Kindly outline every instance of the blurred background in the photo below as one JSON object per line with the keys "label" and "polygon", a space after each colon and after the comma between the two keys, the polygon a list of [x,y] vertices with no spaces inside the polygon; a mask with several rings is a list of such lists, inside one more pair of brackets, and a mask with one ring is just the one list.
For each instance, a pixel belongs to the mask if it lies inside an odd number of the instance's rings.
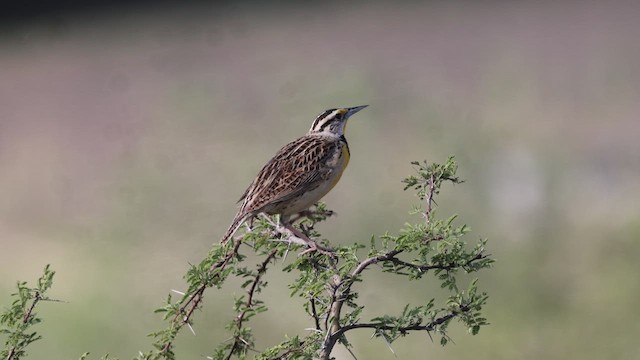
{"label": "blurred background", "polygon": [[[371,234],[394,233],[407,221],[421,221],[406,214],[419,201],[399,181],[411,172],[410,160],[444,161],[449,154],[457,156],[464,184],[444,189],[438,203],[439,217],[456,214],[473,229],[467,241],[489,238],[489,251],[498,261],[493,269],[480,274],[480,287],[491,294],[486,314],[491,324],[474,337],[453,323],[450,330],[455,343],[443,348],[420,332],[393,343],[398,359],[568,359],[639,359],[640,236],[640,84],[640,2],[590,2],[460,1],[337,4],[324,2],[306,6],[281,0],[268,6],[259,2],[227,3],[147,3],[14,7],[3,14],[0,37],[0,303],[7,305],[16,280],[34,281],[48,262],[57,271],[52,296],[68,303],[44,303],[38,308],[45,321],[36,328],[45,337],[30,348],[31,359],[72,359],[89,350],[96,358],[106,353],[126,359],[151,346],[147,334],[164,326],[153,310],[161,305],[170,289],[183,289],[188,263],[197,263],[220,237],[236,212],[235,202],[264,163],[283,144],[305,133],[316,115],[329,107],[371,104],[351,120],[347,135],[352,153],[351,163],[338,186],[324,199],[339,215],[318,228],[334,243],[367,242]],[[261,348],[303,332],[311,324],[285,289],[289,277],[276,269],[272,268],[269,287],[263,296],[271,310],[252,321]],[[221,325],[231,319],[233,297],[242,293],[235,284],[207,293],[205,309],[196,319],[196,337],[185,331],[179,338],[177,354],[182,359],[200,359],[228,336]],[[406,302],[419,303],[439,292],[433,280],[404,285],[370,270],[361,297],[371,317],[383,312],[398,313]],[[349,335],[359,359],[396,359],[384,342],[363,331]],[[340,348],[337,359],[351,358]]]}

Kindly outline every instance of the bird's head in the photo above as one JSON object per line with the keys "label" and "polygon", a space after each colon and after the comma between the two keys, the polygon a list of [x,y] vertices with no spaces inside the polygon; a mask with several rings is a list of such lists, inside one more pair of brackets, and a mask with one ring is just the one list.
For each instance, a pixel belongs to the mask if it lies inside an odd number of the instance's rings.
{"label": "bird's head", "polygon": [[367,105],[345,108],[329,109],[320,114],[314,121],[309,131],[310,134],[316,134],[321,133],[329,135],[342,136],[344,133],[346,126],[347,120],[354,114],[368,106]]}

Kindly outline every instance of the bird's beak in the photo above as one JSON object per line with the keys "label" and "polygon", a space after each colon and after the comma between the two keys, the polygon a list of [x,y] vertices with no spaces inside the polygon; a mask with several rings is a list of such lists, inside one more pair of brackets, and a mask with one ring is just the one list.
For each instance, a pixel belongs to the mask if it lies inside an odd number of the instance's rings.
{"label": "bird's beak", "polygon": [[369,105],[361,105],[363,106],[359,106],[347,108],[347,112],[345,118],[347,118],[358,112],[363,109],[367,107]]}

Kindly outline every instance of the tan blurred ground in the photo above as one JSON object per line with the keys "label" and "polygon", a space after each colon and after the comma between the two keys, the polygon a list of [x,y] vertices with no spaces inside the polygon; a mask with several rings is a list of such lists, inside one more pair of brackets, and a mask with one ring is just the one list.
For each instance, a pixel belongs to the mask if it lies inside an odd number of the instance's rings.
{"label": "tan blurred ground", "polygon": [[[409,218],[404,215],[417,200],[401,190],[400,179],[410,171],[409,160],[443,161],[449,153],[457,156],[466,184],[444,190],[438,211],[442,217],[456,212],[474,229],[469,241],[488,236],[490,251],[498,260],[495,268],[482,275],[480,285],[491,293],[487,316],[492,324],[475,337],[454,330],[455,345],[442,348],[421,333],[399,341],[394,347],[399,359],[611,359],[639,359],[638,334],[640,201],[640,70],[640,2],[529,3],[523,2],[445,2],[428,4],[283,7],[204,7],[113,11],[108,14],[43,17],[1,31],[0,49],[0,303],[6,304],[15,279],[33,280],[47,262],[57,271],[53,295],[70,303],[42,305],[44,339],[30,349],[33,359],[72,359],[87,351],[129,358],[150,346],[145,334],[162,326],[151,310],[160,305],[169,289],[184,286],[181,277],[189,264],[198,261],[223,232],[235,211],[234,203],[263,163],[283,144],[305,132],[316,114],[328,107],[370,104],[370,108],[353,118],[347,135],[352,152],[351,166],[325,202],[340,215],[320,229],[334,242],[368,241],[369,235],[395,230]],[[233,286],[220,293],[210,292],[205,312],[197,317],[197,338],[185,333],[178,345],[180,358],[194,359],[210,353],[215,343],[226,338],[218,322],[229,318]],[[274,270],[266,300],[273,311],[255,318],[254,329],[271,329],[258,345],[265,346],[309,326],[307,318],[292,319],[284,276]],[[412,284],[387,295],[392,278],[372,278],[361,299],[384,312],[429,297],[432,285]],[[385,344],[363,332],[351,337],[360,359],[395,359]]]}

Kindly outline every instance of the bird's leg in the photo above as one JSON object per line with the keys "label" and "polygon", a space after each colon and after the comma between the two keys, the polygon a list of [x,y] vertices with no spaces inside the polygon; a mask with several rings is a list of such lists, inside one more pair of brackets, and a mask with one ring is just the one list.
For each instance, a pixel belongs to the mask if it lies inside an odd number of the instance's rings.
{"label": "bird's leg", "polygon": [[302,255],[312,252],[318,252],[332,257],[335,256],[334,250],[330,248],[320,245],[315,241],[311,239],[306,235],[302,232],[294,227],[289,221],[283,221],[282,225],[288,230],[296,237],[304,241],[308,249],[299,254]]}
{"label": "bird's leg", "polygon": [[253,228],[253,222],[255,218],[256,217],[252,216],[245,222],[246,229],[247,227],[247,232],[251,232]]}
{"label": "bird's leg", "polygon": [[334,211],[330,210],[318,211],[316,211],[308,209],[300,212],[296,214],[296,216],[291,218],[289,222],[293,224],[294,223],[299,220],[303,218],[311,218],[316,215],[323,215],[328,217],[334,214]]}
{"label": "bird's leg", "polygon": [[293,216],[290,220],[289,218],[289,223],[293,224],[294,223],[299,220],[303,218],[308,217],[314,214],[314,212],[310,210],[305,210],[296,214],[294,218]]}

